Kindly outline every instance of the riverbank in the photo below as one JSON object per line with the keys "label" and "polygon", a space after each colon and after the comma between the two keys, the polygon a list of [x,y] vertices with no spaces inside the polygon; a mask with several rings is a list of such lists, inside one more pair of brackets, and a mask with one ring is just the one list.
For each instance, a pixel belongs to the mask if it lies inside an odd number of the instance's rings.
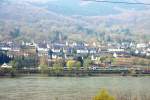
{"label": "riverbank", "polygon": [[120,74],[113,74],[115,73],[108,74],[104,73],[102,74],[103,73],[95,74],[89,74],[91,75],[85,74],[87,75],[83,74],[85,75],[81,74],[83,75],[79,74],[72,74],[68,73],[64,74],[54,74],[40,73],[16,73],[16,74],[12,76],[11,74],[7,74],[7,75],[0,76],[0,78],[8,78],[6,77],[10,78],[23,77],[29,76],[33,76],[34,78],[34,76],[39,77],[37,76],[42,77],[119,77],[117,76],[126,77],[130,76],[133,77],[141,77],[150,76],[150,74],[128,74],[124,75]]}
{"label": "riverbank", "polygon": [[104,76],[132,76],[136,77],[141,76],[150,76],[150,73],[144,73],[141,71],[137,71],[133,73],[131,71],[127,70],[63,70],[59,71],[53,70],[47,70],[43,71],[37,70],[1,70],[0,73],[0,77],[12,77],[27,76],[37,75],[53,77],[53,76],[56,77],[86,77],[90,76],[88,77],[97,76],[97,77]]}

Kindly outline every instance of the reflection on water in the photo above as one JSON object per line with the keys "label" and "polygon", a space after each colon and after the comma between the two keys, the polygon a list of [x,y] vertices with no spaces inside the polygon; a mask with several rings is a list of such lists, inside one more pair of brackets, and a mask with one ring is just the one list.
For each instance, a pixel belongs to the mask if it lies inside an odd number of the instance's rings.
{"label": "reflection on water", "polygon": [[97,93],[97,91],[101,88],[106,88],[110,90],[110,91],[125,92],[129,92],[129,91],[135,94],[140,94],[141,92],[145,92],[150,93],[150,89],[149,87],[150,81],[150,77],[87,77],[83,78],[69,77],[58,77],[60,78],[54,77],[40,77],[36,76],[38,77],[30,77],[12,78],[14,79],[6,78],[1,78],[0,81],[0,100],[54,100],[57,96],[59,99],[60,100],[82,100],[86,98],[88,99]]}

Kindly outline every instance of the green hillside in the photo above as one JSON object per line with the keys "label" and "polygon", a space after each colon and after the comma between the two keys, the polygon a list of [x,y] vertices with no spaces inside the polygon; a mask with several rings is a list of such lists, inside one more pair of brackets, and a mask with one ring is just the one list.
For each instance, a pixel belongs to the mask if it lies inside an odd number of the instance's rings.
{"label": "green hillside", "polygon": [[63,13],[59,13],[52,10],[46,8],[45,6],[37,5],[37,2],[29,2],[29,0],[21,0],[23,1],[16,0],[12,0],[14,1],[1,2],[0,5],[0,40],[23,40],[21,39],[28,40],[55,40],[59,39],[58,34],[64,40],[68,39],[83,40],[83,36],[85,41],[92,39],[96,41],[111,41],[132,40],[141,41],[150,39],[150,27],[149,29],[150,23],[150,10],[130,10],[123,8],[124,9],[118,8],[114,8],[121,12],[117,14],[116,13],[112,14],[102,15],[97,16],[95,15],[91,16],[79,15],[67,15]]}

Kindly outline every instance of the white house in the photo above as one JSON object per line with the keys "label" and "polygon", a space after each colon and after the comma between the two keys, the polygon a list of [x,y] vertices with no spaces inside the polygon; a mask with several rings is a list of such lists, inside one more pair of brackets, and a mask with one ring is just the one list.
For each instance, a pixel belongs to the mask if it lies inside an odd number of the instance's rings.
{"label": "white house", "polygon": [[60,53],[61,51],[61,49],[53,49],[55,48],[52,49],[53,53]]}
{"label": "white house", "polygon": [[8,51],[12,50],[11,49],[10,47],[2,47],[1,50]]}
{"label": "white house", "polygon": [[91,57],[92,62],[93,61],[95,61],[99,59],[93,55]]}
{"label": "white house", "polygon": [[88,52],[88,50],[86,49],[78,49],[77,52],[77,54],[87,54]]}
{"label": "white house", "polygon": [[143,43],[139,43],[139,45],[138,43],[136,47],[139,48],[146,48],[147,46],[147,44]]}
{"label": "white house", "polygon": [[146,56],[150,56],[150,53],[146,53]]}
{"label": "white house", "polygon": [[93,46],[97,47],[96,46],[98,45],[94,42],[93,41]]}
{"label": "white house", "polygon": [[69,46],[69,42],[67,40],[65,44],[67,46]]}
{"label": "white house", "polygon": [[0,67],[3,68],[12,68],[12,66],[10,66],[5,63]]}
{"label": "white house", "polygon": [[124,49],[117,48],[115,49],[108,49],[108,52],[124,52]]}
{"label": "white house", "polygon": [[115,52],[113,55],[114,58],[117,58],[118,56]]}
{"label": "white house", "polygon": [[150,52],[150,48],[147,48],[147,52]]}
{"label": "white house", "polygon": [[84,43],[84,47],[85,45],[86,47],[90,45],[88,43]]}
{"label": "white house", "polygon": [[74,42],[73,41],[72,46],[77,46],[77,44],[78,43]]}
{"label": "white house", "polygon": [[135,50],[135,54],[139,54],[139,51],[137,50]]}

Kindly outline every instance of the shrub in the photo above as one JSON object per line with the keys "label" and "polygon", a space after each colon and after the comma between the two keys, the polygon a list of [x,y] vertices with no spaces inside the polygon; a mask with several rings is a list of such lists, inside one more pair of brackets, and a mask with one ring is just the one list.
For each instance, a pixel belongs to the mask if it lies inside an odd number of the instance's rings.
{"label": "shrub", "polygon": [[41,64],[39,65],[41,73],[43,74],[48,73],[49,69],[48,71],[48,66],[44,64],[43,65]]}
{"label": "shrub", "polygon": [[107,90],[103,89],[92,99],[95,100],[115,100],[115,98],[109,94]]}
{"label": "shrub", "polygon": [[74,69],[74,68],[79,70],[81,66],[81,63],[79,61],[73,60],[69,60],[67,63],[67,68],[70,70]]}
{"label": "shrub", "polygon": [[52,70],[57,74],[58,74],[63,71],[63,67],[61,63],[56,63],[53,65],[53,69]]}

